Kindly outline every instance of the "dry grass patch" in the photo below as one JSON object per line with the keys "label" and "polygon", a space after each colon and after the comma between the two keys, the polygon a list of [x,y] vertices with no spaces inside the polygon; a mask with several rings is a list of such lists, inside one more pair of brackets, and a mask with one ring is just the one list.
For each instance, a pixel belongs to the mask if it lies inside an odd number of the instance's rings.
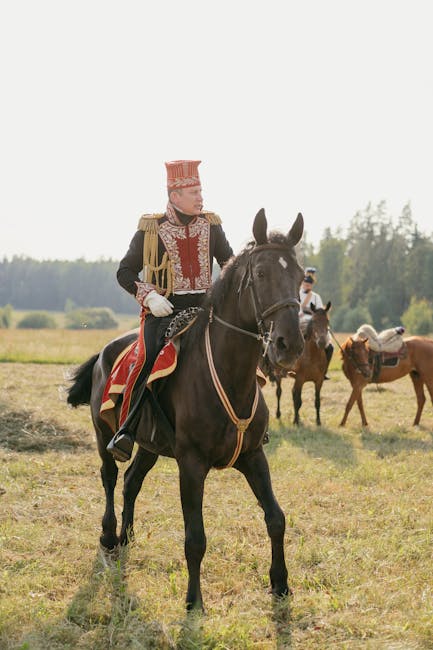
{"label": "dry grass patch", "polygon": [[[269,592],[270,549],[262,514],[245,482],[236,471],[212,472],[206,484],[204,511],[208,547],[203,564],[203,590],[207,616],[185,617],[184,609],[187,575],[183,551],[183,531],[176,463],[161,458],[145,482],[136,506],[136,540],[117,557],[105,558],[97,547],[104,500],[99,474],[99,464],[88,409],[69,410],[59,398],[59,389],[65,382],[61,365],[0,364],[0,468],[0,546],[2,579],[0,583],[0,648],[17,649],[195,648],[266,649],[282,648],[417,649],[433,647],[432,496],[433,441],[431,405],[427,405],[422,428],[410,427],[416,405],[410,383],[404,379],[378,391],[371,386],[364,395],[371,428],[362,431],[355,409],[345,430],[337,427],[350,389],[340,372],[334,369],[323,388],[322,429],[315,426],[312,387],[304,387],[303,427],[292,429],[291,380],[283,384],[283,421],[271,420],[271,441],[267,447],[275,492],[287,516],[286,555],[293,596],[290,602],[273,603]],[[276,406],[273,387],[265,388],[272,415]],[[118,514],[121,510],[122,466],[116,500]]]}

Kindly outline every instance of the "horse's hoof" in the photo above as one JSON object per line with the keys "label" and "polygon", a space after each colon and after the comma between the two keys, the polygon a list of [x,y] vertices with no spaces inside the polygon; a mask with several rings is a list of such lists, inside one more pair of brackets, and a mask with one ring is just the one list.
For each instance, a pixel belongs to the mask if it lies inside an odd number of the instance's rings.
{"label": "horse's hoof", "polygon": [[112,563],[117,561],[119,557],[120,548],[118,544],[114,547],[110,548],[105,547],[100,541],[99,550],[99,556],[101,560],[105,567],[110,566]]}
{"label": "horse's hoof", "polygon": [[278,600],[282,600],[286,598],[290,598],[294,595],[292,591],[288,586],[284,586],[283,588],[271,588],[271,593],[273,598]]}

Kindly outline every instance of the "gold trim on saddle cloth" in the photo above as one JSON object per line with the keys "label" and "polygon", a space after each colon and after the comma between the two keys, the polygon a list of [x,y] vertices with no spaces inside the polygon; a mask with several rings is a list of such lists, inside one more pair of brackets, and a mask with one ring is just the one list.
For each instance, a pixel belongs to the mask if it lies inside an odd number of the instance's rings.
{"label": "gold trim on saddle cloth", "polygon": [[[109,425],[113,432],[115,432],[117,427],[116,419],[114,411],[117,399],[124,389],[124,384],[110,384],[110,392],[107,399],[100,405],[100,417]],[[122,361],[136,344],[136,341],[134,341],[129,345],[119,354],[114,363],[111,370],[110,375],[116,370]],[[111,396],[116,396],[116,401],[113,400]]]}

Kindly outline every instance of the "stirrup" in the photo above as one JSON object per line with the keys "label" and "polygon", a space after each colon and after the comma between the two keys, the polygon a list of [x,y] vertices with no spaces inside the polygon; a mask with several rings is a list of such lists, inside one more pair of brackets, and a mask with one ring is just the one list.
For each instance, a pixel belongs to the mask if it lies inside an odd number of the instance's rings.
{"label": "stirrup", "polygon": [[107,451],[109,451],[117,461],[122,462],[128,461],[131,457],[134,445],[134,438],[131,433],[126,430],[123,431],[121,430],[114,436],[107,446]]}

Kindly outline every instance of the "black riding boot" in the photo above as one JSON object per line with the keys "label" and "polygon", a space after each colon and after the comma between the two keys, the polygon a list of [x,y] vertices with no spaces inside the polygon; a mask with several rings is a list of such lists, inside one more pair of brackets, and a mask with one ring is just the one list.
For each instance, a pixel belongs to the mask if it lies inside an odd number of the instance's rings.
{"label": "black riding boot", "polygon": [[325,370],[324,380],[328,380],[330,379],[327,375],[328,368],[332,357],[334,348],[332,344],[333,343],[329,343],[325,349],[327,364]]}
{"label": "black riding boot", "polygon": [[107,450],[112,453],[115,459],[121,462],[125,462],[131,458],[136,435],[136,430],[140,417],[140,412],[147,395],[146,387],[148,378],[158,354],[164,345],[166,328],[172,319],[172,316],[159,318],[151,314],[146,317],[146,322],[143,333],[145,340],[146,360],[136,380],[133,390],[131,400],[132,406],[124,423],[107,446]]}
{"label": "black riding boot", "polygon": [[127,462],[131,457],[134,445],[136,434],[135,433],[139,418],[139,410],[141,410],[146,394],[146,387],[147,377],[140,378],[142,382],[140,386],[135,386],[132,397],[133,405],[125,421],[107,446],[107,449],[118,462]]}

